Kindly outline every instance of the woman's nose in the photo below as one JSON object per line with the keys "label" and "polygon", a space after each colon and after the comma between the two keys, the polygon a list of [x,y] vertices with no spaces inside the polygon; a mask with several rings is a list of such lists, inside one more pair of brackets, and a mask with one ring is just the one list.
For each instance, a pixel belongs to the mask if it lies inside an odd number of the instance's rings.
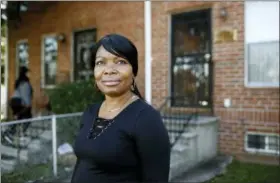
{"label": "woman's nose", "polygon": [[117,71],[115,67],[114,68],[114,64],[107,64],[104,70],[104,74],[108,74],[109,75],[118,73],[117,72]]}

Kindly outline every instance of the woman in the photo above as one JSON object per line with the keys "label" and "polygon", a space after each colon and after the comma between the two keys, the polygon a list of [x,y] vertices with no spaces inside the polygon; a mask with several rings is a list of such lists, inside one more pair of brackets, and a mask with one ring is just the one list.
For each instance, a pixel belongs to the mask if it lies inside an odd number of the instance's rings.
{"label": "woman", "polygon": [[[31,106],[32,102],[33,90],[28,77],[29,70],[25,67],[20,67],[19,74],[19,76],[15,83],[15,91],[10,101],[10,106],[12,110],[13,114],[15,120],[19,120],[23,119],[32,118],[32,108]],[[13,137],[15,134],[17,125],[13,125],[11,128],[4,133],[4,138],[8,143],[12,143],[13,141]],[[23,126],[23,133],[25,134],[26,131],[30,123],[24,123]]]}
{"label": "woman", "polygon": [[92,54],[92,62],[95,81],[98,88],[105,96],[105,101],[92,105],[84,112],[81,122],[81,127],[74,146],[75,153],[77,157],[77,161],[71,183],[87,183],[91,182],[96,183],[108,183],[127,182],[131,183],[150,182],[168,182],[170,159],[170,146],[168,134],[162,120],[159,112],[145,102],[142,98],[136,86],[135,79],[138,69],[138,55],[137,50],[131,41],[120,35],[112,34],[104,37],[97,43]]}

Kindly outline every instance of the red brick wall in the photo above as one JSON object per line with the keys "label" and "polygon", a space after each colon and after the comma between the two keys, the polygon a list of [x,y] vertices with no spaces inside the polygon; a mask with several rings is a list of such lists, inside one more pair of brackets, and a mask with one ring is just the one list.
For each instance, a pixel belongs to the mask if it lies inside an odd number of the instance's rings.
{"label": "red brick wall", "polygon": [[91,28],[97,28],[97,38],[100,38],[106,34],[114,32],[125,35],[133,41],[138,49],[139,55],[139,74],[137,78],[137,85],[139,86],[140,92],[144,94],[144,86],[145,82],[144,77],[144,8],[144,2],[63,2],[56,2],[51,5],[48,8],[45,12],[22,13],[22,23],[16,28],[13,22],[9,25],[9,97],[13,91],[13,84],[16,78],[15,75],[16,41],[23,39],[27,39],[29,44],[29,52],[30,68],[32,72],[31,82],[35,89],[35,95],[39,92],[41,71],[41,41],[43,34],[64,33],[66,36],[66,43],[59,43],[58,54],[58,69],[57,73],[67,73],[70,78],[71,66],[72,35],[73,31]]}
{"label": "red brick wall", "polygon": [[[214,33],[224,28],[229,29],[236,29],[238,33],[238,38],[236,42],[222,43],[213,43],[212,59],[215,65],[214,72],[214,89],[213,93],[215,115],[220,117],[219,141],[220,151],[228,153],[243,153],[244,139],[243,130],[254,130],[268,132],[276,132],[279,127],[279,89],[264,88],[252,89],[244,87],[244,18],[243,2],[189,2],[152,2],[152,87],[152,101],[155,106],[159,106],[168,94],[170,72],[169,67],[170,59],[169,42],[170,36],[168,18],[172,13],[189,11],[206,8],[212,8],[212,36],[214,39]],[[11,92],[14,79],[15,47],[16,41],[20,39],[28,39],[30,46],[30,57],[31,69],[38,75],[30,79],[34,85],[39,86],[40,76],[41,38],[42,34],[61,32],[65,33],[67,37],[67,42],[59,45],[58,71],[70,71],[71,67],[71,36],[73,30],[87,28],[97,28],[98,38],[107,33],[115,31],[127,35],[136,45],[139,52],[139,62],[140,66],[139,75],[137,80],[141,91],[144,95],[144,6],[144,2],[58,2],[49,8],[47,12],[39,14],[30,14],[23,17],[23,23],[18,30],[10,27],[9,36],[9,82],[9,91]],[[226,6],[228,13],[228,18],[225,22],[219,18],[219,8]],[[226,98],[232,98],[232,104],[231,108],[227,109],[223,107],[223,100]]]}
{"label": "red brick wall", "polygon": [[[212,59],[214,63],[214,89],[213,93],[214,105],[214,111],[215,115],[220,117],[219,138],[220,136],[219,146],[221,151],[226,153],[237,154],[244,152],[244,130],[274,133],[279,133],[279,88],[275,89],[269,88],[263,88],[252,89],[244,86],[244,7],[243,2],[152,2],[152,12],[153,16],[152,21],[153,30],[152,37],[153,61],[152,65],[153,69],[152,82],[154,87],[152,93],[153,103],[157,106],[163,103],[163,98],[168,95],[169,65],[170,61],[169,56],[169,39],[170,39],[168,18],[172,13],[183,12],[212,7],[212,38],[214,38],[214,33],[222,29],[236,29],[238,34],[237,42],[217,43],[213,42],[212,49]],[[228,17],[226,21],[222,20],[219,16],[219,9],[226,6],[228,13]],[[223,103],[225,98],[231,98],[232,102],[232,106],[228,109],[224,108]]]}

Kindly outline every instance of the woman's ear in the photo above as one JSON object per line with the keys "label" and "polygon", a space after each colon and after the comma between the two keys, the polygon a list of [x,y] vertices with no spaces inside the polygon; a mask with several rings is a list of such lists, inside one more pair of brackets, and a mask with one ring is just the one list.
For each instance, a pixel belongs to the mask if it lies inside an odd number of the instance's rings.
{"label": "woman's ear", "polygon": [[131,90],[134,91],[135,89],[136,84],[135,81],[135,77],[132,77],[132,79]]}

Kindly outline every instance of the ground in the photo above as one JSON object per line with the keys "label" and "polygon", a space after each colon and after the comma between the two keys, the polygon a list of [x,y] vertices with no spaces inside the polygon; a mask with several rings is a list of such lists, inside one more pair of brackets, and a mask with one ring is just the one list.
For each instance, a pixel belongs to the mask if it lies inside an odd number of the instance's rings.
{"label": "ground", "polygon": [[[262,183],[280,183],[280,166],[266,165],[255,164],[249,163],[245,163],[234,160],[228,167],[226,172],[224,175],[216,177],[210,181],[204,182],[207,183]],[[39,178],[46,175],[50,175],[50,169],[45,165],[40,165],[28,170],[26,169],[22,172],[14,173],[2,176],[3,183],[18,182],[24,182],[28,180],[35,180],[35,177]],[[32,174],[29,172],[33,172]]]}
{"label": "ground", "polygon": [[237,161],[233,161],[233,163],[228,166],[227,171],[224,175],[215,177],[215,178],[209,181],[205,182],[206,183],[257,183],[279,183],[280,181],[280,168],[278,164],[278,166],[268,165],[264,165],[248,163],[245,163]]}

